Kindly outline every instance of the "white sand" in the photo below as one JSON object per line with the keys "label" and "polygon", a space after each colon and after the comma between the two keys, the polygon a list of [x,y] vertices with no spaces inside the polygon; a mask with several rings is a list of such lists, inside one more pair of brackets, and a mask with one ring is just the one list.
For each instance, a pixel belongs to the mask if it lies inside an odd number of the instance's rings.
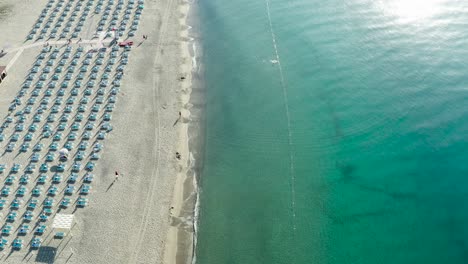
{"label": "white sand", "polygon": [[[76,211],[76,223],[71,234],[62,240],[53,239],[51,229],[42,237],[46,239],[42,245],[55,248],[54,263],[190,263],[192,246],[193,185],[193,178],[186,177],[189,161],[187,126],[190,119],[189,107],[191,59],[187,49],[187,31],[180,33],[188,7],[179,0],[146,1],[141,21],[125,73],[111,123],[114,129],[103,142],[104,150],[100,160],[96,162],[95,177],[89,198],[89,206]],[[47,1],[24,1],[0,0],[0,8],[7,3],[11,9],[10,15],[0,21],[2,32],[0,44],[10,49],[21,47],[26,36]],[[24,50],[12,67],[5,83],[0,84],[0,119],[6,117],[9,104],[19,90],[20,86],[41,48],[37,47]],[[30,252],[28,245],[21,250],[10,254],[10,247],[0,259],[9,263],[37,259],[37,251]],[[7,65],[15,55],[10,53],[0,59],[0,65]],[[142,33],[150,38],[138,46],[142,40]],[[16,160],[26,166],[27,157]],[[181,120],[174,126],[175,121],[179,118],[179,111],[183,112]],[[115,181],[114,173],[117,169],[121,176]],[[176,151],[182,154],[180,161],[175,158]],[[0,158],[0,164],[13,162]],[[187,78],[183,82],[179,79],[182,75]],[[4,147],[7,142],[1,142],[0,147]]]}

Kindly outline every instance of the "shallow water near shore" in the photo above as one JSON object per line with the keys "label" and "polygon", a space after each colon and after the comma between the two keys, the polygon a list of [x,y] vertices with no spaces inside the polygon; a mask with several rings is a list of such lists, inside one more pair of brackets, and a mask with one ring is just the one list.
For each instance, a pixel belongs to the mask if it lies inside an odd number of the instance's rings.
{"label": "shallow water near shore", "polygon": [[240,263],[464,263],[468,262],[468,205],[468,166],[466,150],[468,146],[468,63],[468,31],[465,26],[468,16],[468,3],[453,0],[403,1],[338,0],[324,1],[251,1],[203,0],[197,2],[202,40],[204,74],[206,90],[206,133],[204,167],[200,180],[200,212],[196,256],[197,264]]}

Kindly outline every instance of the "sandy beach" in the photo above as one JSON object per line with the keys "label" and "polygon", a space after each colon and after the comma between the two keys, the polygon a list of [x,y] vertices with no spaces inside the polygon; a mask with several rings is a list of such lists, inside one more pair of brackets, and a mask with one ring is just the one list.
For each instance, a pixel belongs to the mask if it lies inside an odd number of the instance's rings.
{"label": "sandy beach", "polygon": [[[6,238],[9,242],[3,251],[0,260],[10,264],[25,261],[53,261],[57,263],[191,263],[193,244],[193,209],[196,197],[193,177],[186,176],[190,166],[190,155],[188,146],[188,127],[190,123],[190,101],[192,60],[188,49],[189,43],[188,28],[185,24],[189,6],[186,2],[175,0],[150,1],[146,0],[138,29],[134,37],[127,38],[134,41],[120,85],[110,123],[113,129],[107,130],[104,141],[91,141],[102,143],[103,148],[92,172],[94,179],[91,184],[91,191],[85,196],[89,203],[83,208],[70,207],[61,209],[59,202],[68,183],[64,181],[46,187],[57,187],[59,192],[55,197],[54,212],[45,223],[47,230],[41,237],[42,243],[38,250],[30,250],[28,242],[37,236],[31,232],[22,238],[25,244],[21,250],[14,250],[10,247],[17,235],[13,234]],[[0,65],[9,65],[7,78],[0,85],[0,117],[3,123],[9,115],[9,108],[42,49],[45,41],[24,41],[48,1],[21,1],[1,0],[0,6],[2,34],[0,45],[8,53],[0,58]],[[101,15],[91,12],[81,34],[83,40],[81,44],[75,38],[69,46],[75,51],[81,46],[87,50],[97,47],[109,47],[111,39],[102,37],[92,38]],[[50,226],[55,212],[75,214],[75,223],[70,233],[63,239],[54,239],[55,232]],[[17,162],[23,168],[28,167],[31,151],[17,156],[19,141],[15,150],[0,157],[0,164],[5,164],[8,170]],[[27,184],[27,192],[21,201],[25,206],[32,198],[30,193],[35,187],[39,171],[35,170]],[[55,39],[48,41],[63,54],[67,44]],[[13,125],[4,131],[5,137],[10,138],[14,132]],[[33,134],[32,146],[38,142],[50,143]],[[69,161],[63,176],[68,178],[73,161]],[[11,189],[20,188],[20,171]],[[18,229],[23,223],[18,220],[10,225]],[[76,192],[69,197],[76,200],[83,196]],[[4,149],[10,142],[5,139],[0,145]],[[48,154],[47,149],[39,151],[42,158]],[[8,208],[2,208],[3,217],[9,213]],[[22,215],[27,210],[24,205],[18,212]],[[70,135],[72,128],[68,128],[62,134]],[[85,118],[93,113],[88,109],[84,114]],[[86,96],[80,93],[77,100],[82,100]],[[84,177],[86,172],[81,170],[78,177]],[[9,175],[5,172],[0,175],[3,179]],[[26,105],[22,104],[9,116]],[[41,121],[38,127],[43,127],[46,121]],[[47,199],[48,195],[42,195],[38,199]],[[109,60],[110,49],[104,60]],[[119,178],[115,178],[115,171],[119,172]],[[10,202],[14,196],[4,198]],[[149,36],[145,41],[141,35]],[[2,227],[6,224],[2,216]],[[25,97],[29,99],[30,89]],[[175,156],[180,152],[180,160]],[[42,44],[30,47],[34,43]],[[34,109],[40,104],[36,102]]]}

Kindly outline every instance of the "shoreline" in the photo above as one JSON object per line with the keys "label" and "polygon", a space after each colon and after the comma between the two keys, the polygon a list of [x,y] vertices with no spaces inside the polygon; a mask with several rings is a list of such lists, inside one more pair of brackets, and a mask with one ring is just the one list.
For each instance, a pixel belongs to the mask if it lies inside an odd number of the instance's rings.
{"label": "shoreline", "polygon": [[165,244],[163,263],[169,264],[176,263],[192,263],[194,259],[196,240],[196,220],[197,214],[195,209],[198,202],[198,188],[196,176],[190,173],[195,161],[190,149],[189,126],[192,121],[191,116],[191,95],[193,83],[193,74],[196,69],[196,50],[194,39],[190,37],[190,28],[188,21],[193,4],[183,0],[178,9],[181,16],[179,20],[180,28],[180,48],[181,56],[180,75],[184,77],[180,82],[180,92],[178,100],[181,106],[180,115],[181,113],[177,131],[178,135],[178,142],[176,142],[176,149],[180,153],[181,157],[175,166],[177,171],[169,217],[170,223]]}

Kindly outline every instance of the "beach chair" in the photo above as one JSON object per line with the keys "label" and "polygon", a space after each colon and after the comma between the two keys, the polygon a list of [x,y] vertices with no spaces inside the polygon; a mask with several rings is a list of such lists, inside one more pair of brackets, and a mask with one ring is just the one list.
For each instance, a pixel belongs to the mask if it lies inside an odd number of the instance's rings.
{"label": "beach chair", "polygon": [[31,81],[27,81],[23,84],[22,88],[30,88],[32,84],[32,82]]}
{"label": "beach chair", "polygon": [[[47,97],[51,97],[53,93],[53,90],[51,89],[47,89],[45,92],[45,96]],[[47,104],[49,101],[50,100],[47,100]],[[53,83],[52,81],[49,85]]]}
{"label": "beach chair", "polygon": [[97,119],[97,114],[95,113],[91,113],[88,118],[89,121],[96,121]]}
{"label": "beach chair", "polygon": [[42,187],[38,186],[36,186],[32,191],[32,195],[36,197],[40,196],[42,192]]}
{"label": "beach chair", "polygon": [[106,136],[107,135],[103,132],[99,132],[97,138],[99,140],[104,140]]}
{"label": "beach chair", "polygon": [[67,183],[71,184],[75,183],[78,178],[78,174],[74,173],[71,173],[71,174],[68,179],[67,182]]}
{"label": "beach chair", "polygon": [[11,234],[12,230],[12,226],[10,225],[5,225],[2,229],[1,234],[4,236],[9,236]]}
{"label": "beach chair", "polygon": [[15,143],[9,143],[7,146],[6,151],[8,152],[12,152],[14,149],[16,145]]}
{"label": "beach chair", "polygon": [[102,96],[98,96],[97,98],[96,96],[96,100],[95,103],[98,104],[103,104],[104,101],[104,97]]}
{"label": "beach chair", "polygon": [[30,225],[24,224],[19,228],[18,233],[18,235],[23,236],[27,235],[29,231],[30,227],[28,226]]}
{"label": "beach chair", "polygon": [[37,207],[38,201],[37,199],[31,199],[28,204],[27,209],[29,210],[33,210]]}
{"label": "beach chair", "polygon": [[90,160],[98,160],[100,157],[101,156],[97,153],[93,153],[90,158]]}
{"label": "beach chair", "polygon": [[34,213],[33,212],[28,210],[28,212],[27,210],[23,216],[23,221],[28,222],[32,221],[34,217]]}
{"label": "beach chair", "polygon": [[17,124],[19,125],[15,126],[15,131],[18,132],[22,132],[24,129],[24,125],[22,124]]}
{"label": "beach chair", "polygon": [[15,198],[10,205],[10,210],[19,210],[19,209],[21,205],[21,204],[20,200],[19,200]]}
{"label": "beach chair", "polygon": [[83,197],[79,197],[77,201],[77,207],[84,207],[88,205],[88,199]]}
{"label": "beach chair", "polygon": [[48,195],[51,196],[55,196],[57,194],[58,190],[59,189],[55,186],[51,186],[47,192]]}
{"label": "beach chair", "polygon": [[3,250],[8,244],[8,240],[4,238],[0,238],[0,249]]}
{"label": "beach chair", "polygon": [[89,98],[88,97],[84,97],[80,100],[80,104],[83,105],[84,105],[88,104],[89,100]]}
{"label": "beach chair", "polygon": [[58,90],[57,95],[60,97],[64,96],[65,93],[65,89],[62,88]]}
{"label": "beach chair", "polygon": [[34,173],[36,166],[35,164],[28,164],[30,165],[26,166],[25,171],[27,173]]}
{"label": "beach chair", "polygon": [[69,113],[73,112],[73,107],[71,105],[67,105],[64,109],[64,112],[68,114]]}
{"label": "beach chair", "polygon": [[31,124],[33,125],[30,125],[28,130],[31,132],[36,132],[38,127],[36,124]]}
{"label": "beach chair", "polygon": [[23,143],[20,148],[20,152],[27,152],[27,151],[29,147],[29,143],[27,142],[28,143]]}
{"label": "beach chair", "polygon": [[48,165],[45,163],[43,164],[41,164],[40,168],[40,172],[45,173],[43,172],[47,172],[49,168],[48,169]]}
{"label": "beach chair", "polygon": [[60,141],[62,138],[62,133],[60,132],[58,132],[54,135],[53,140],[54,141]]}
{"label": "beach chair", "polygon": [[103,145],[101,143],[97,143],[94,147],[93,150],[94,152],[98,152],[102,150],[103,149]]}
{"label": "beach chair", "polygon": [[55,142],[54,142],[50,145],[49,149],[52,151],[56,151],[58,148],[58,144]]}
{"label": "beach chair", "polygon": [[11,136],[10,141],[13,142],[17,142],[19,139],[20,135],[19,133],[15,133]]}
{"label": "beach chair", "polygon": [[20,115],[18,119],[18,123],[25,123],[26,119],[27,119],[26,115],[22,114],[23,115]]}
{"label": "beach chair", "polygon": [[15,181],[15,176],[8,176],[5,180],[5,184],[8,185],[12,185]]}
{"label": "beach chair", "polygon": [[86,88],[84,92],[85,97],[86,96],[88,96],[92,95],[93,91],[94,90],[90,88]]}
{"label": "beach chair", "polygon": [[35,145],[33,149],[34,152],[37,152],[42,151],[43,147],[43,144],[41,143],[39,143]]}
{"label": "beach chair", "polygon": [[13,250],[21,250],[23,246],[23,240],[21,239],[14,239],[12,245]]}
{"label": "beach chair", "polygon": [[56,232],[54,236],[55,239],[63,239],[65,237],[65,233],[63,232]]}
{"label": "beach chair", "polygon": [[93,171],[95,166],[96,165],[92,162],[88,162],[85,167],[86,170],[89,171]]}
{"label": "beach chair", "polygon": [[64,131],[66,128],[66,123],[60,123],[58,127],[57,128],[58,131]]}
{"label": "beach chair", "polygon": [[[88,146],[88,142],[81,142],[79,146],[78,144],[78,150],[80,150],[80,152],[85,151]],[[77,153],[80,154],[82,153]]]}
{"label": "beach chair", "polygon": [[79,172],[81,168],[81,164],[77,162],[75,162],[72,166],[72,172]]}
{"label": "beach chair", "polygon": [[42,212],[39,216],[39,221],[42,222],[46,222],[48,220],[49,216],[47,214],[43,213]]}
{"label": "beach chair", "polygon": [[53,214],[54,210],[51,208],[44,208],[43,210],[43,214],[48,215],[46,216],[51,216],[49,215]]}
{"label": "beach chair", "polygon": [[35,231],[35,235],[39,235],[39,236],[44,234],[47,228],[46,225],[39,225],[36,229]]}
{"label": "beach chair", "polygon": [[0,174],[4,172],[6,168],[6,165],[4,164],[0,164]]}
{"label": "beach chair", "polygon": [[[40,94],[40,89],[37,89],[36,87],[36,89],[32,91],[31,95],[35,97],[38,97]],[[27,105],[33,105],[35,103],[37,99],[35,98],[30,98],[27,103],[29,104]]]}
{"label": "beach chair", "polygon": [[44,174],[43,174],[40,176],[39,177],[37,181],[37,184],[45,184],[47,180],[47,176]]}
{"label": "beach chair", "polygon": [[64,192],[65,195],[72,195],[74,193],[75,187],[76,186],[71,185],[67,185],[67,186]]}
{"label": "beach chair", "polygon": [[16,193],[16,196],[21,197],[22,197],[26,194],[27,190],[28,189],[24,186],[20,186],[22,187],[19,187]]}
{"label": "beach chair", "polygon": [[[33,134],[30,132],[26,134],[24,138],[25,141],[31,141],[33,137]],[[30,131],[35,132],[33,131],[37,130],[37,126],[36,128],[32,130],[30,128]],[[28,143],[29,145],[29,142]]]}
{"label": "beach chair", "polygon": [[72,141],[76,140],[77,136],[78,135],[74,132],[71,132],[68,137],[68,140]]}
{"label": "beach chair", "polygon": [[43,71],[43,73],[50,73],[52,68],[50,66],[46,66]]}
{"label": "beach chair", "polygon": [[83,181],[85,183],[92,183],[93,179],[94,179],[94,175],[89,173],[87,173],[84,178]]}
{"label": "beach chair", "polygon": [[57,98],[54,102],[54,104],[58,106],[61,105],[62,105],[63,101],[61,97]]}
{"label": "beach chair", "polygon": [[10,212],[7,216],[7,222],[14,222],[16,220],[17,216],[17,212]]}
{"label": "beach chair", "polygon": [[105,88],[100,88],[97,90],[97,94],[100,95],[104,95],[105,93]]}
{"label": "beach chair", "polygon": [[32,110],[32,106],[28,106],[24,108],[24,114],[30,114]]}
{"label": "beach chair", "polygon": [[91,111],[95,113],[100,111],[100,105],[99,104],[95,104],[95,106],[94,104],[91,110],[93,110]]}
{"label": "beach chair", "polygon": [[55,73],[62,73],[63,71],[63,67],[62,66],[58,66],[57,68],[56,66]]}
{"label": "beach chair", "polygon": [[27,185],[29,182],[29,177],[28,175],[24,175],[20,177],[19,183],[23,185]]}
{"label": "beach chair", "polygon": [[34,249],[38,249],[41,246],[42,240],[39,238],[33,238],[31,242],[31,249],[36,250]]}
{"label": "beach chair", "polygon": [[101,130],[107,131],[109,131],[107,132],[112,131],[112,127],[109,122],[105,122],[101,127]]}
{"label": "beach chair", "polygon": [[17,173],[21,167],[21,165],[16,163],[14,163],[12,167],[10,172],[13,173]]}
{"label": "beach chair", "polygon": [[2,188],[2,196],[8,196],[10,193],[10,187],[9,187],[6,186]]}
{"label": "beach chair", "polygon": [[77,131],[79,130],[81,126],[80,123],[76,122],[74,122],[71,127],[72,132],[73,131]]}
{"label": "beach chair", "polygon": [[109,85],[109,81],[107,80],[102,80],[99,84],[100,87],[107,87]]}
{"label": "beach chair", "polygon": [[55,184],[59,184],[62,180],[62,176],[59,174],[55,174],[52,179],[52,182]]}
{"label": "beach chair", "polygon": [[45,208],[49,208],[53,207],[54,203],[54,199],[53,198],[49,198],[49,197],[45,199],[43,203],[43,205]]}
{"label": "beach chair", "polygon": [[87,132],[83,133],[82,139],[85,140],[89,140],[90,139],[92,135],[90,131],[85,131]]}

